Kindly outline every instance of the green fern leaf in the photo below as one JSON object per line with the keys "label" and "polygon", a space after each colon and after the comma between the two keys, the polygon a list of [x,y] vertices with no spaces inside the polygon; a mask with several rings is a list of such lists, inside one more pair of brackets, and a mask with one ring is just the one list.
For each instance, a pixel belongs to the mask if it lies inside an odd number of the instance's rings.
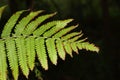
{"label": "green fern leaf", "polygon": [[78,40],[81,36],[82,35],[80,35],[73,37],[74,38],[67,40],[70,42],[74,42]]}
{"label": "green fern leaf", "polygon": [[0,40],[0,80],[6,80],[7,76],[7,66],[6,57],[5,50],[4,41],[2,40]]}
{"label": "green fern leaf", "polygon": [[5,25],[3,31],[1,35],[2,38],[10,37],[11,31],[15,25],[17,21],[20,16],[24,11],[23,9],[23,11],[19,11],[17,12],[11,17],[10,18],[6,24]]}
{"label": "green fern leaf", "polygon": [[51,29],[47,31],[42,35],[45,37],[50,37],[58,31],[63,28],[70,22],[74,19],[70,19],[66,20],[60,21],[56,23],[56,26],[55,26]]}
{"label": "green fern leaf", "polygon": [[4,6],[0,7],[0,20],[2,15],[2,14],[4,10],[6,7],[7,6]]}
{"label": "green fern leaf", "polygon": [[79,49],[80,50],[84,49],[83,48],[81,43],[78,43],[76,44]]}
{"label": "green fern leaf", "polygon": [[15,42],[16,41],[17,50],[19,62],[20,68],[22,69],[23,73],[26,77],[28,77],[29,71],[27,64],[27,58],[25,44],[25,38],[23,37],[18,37],[20,38],[16,38]]}
{"label": "green fern leaf", "polygon": [[73,57],[72,53],[72,49],[70,43],[66,41],[64,43],[63,41],[65,51],[72,57]]}
{"label": "green fern leaf", "polygon": [[79,32],[75,32],[68,34],[62,37],[61,38],[61,39],[66,40],[70,39],[71,38],[80,34]]}
{"label": "green fern leaf", "polygon": [[35,41],[36,45],[36,49],[37,55],[42,67],[46,70],[48,69],[47,55],[46,54],[45,47],[45,43],[44,38],[37,38]]}
{"label": "green fern leaf", "polygon": [[72,42],[71,45],[72,50],[78,54],[78,51],[77,46],[75,42]]}
{"label": "green fern leaf", "polygon": [[68,42],[75,42],[76,41],[84,35],[82,34],[75,36],[68,40]]}
{"label": "green fern leaf", "polygon": [[57,13],[53,13],[53,14],[44,15],[39,17],[35,20],[28,24],[24,31],[23,30],[23,35],[27,36],[33,33],[33,32],[38,26],[39,25],[44,21],[49,18],[55,15]]}
{"label": "green fern leaf", "polygon": [[59,39],[57,39],[56,42],[56,46],[59,57],[63,60],[65,60],[65,56],[66,54],[63,46],[63,42]]}
{"label": "green fern leaf", "polygon": [[53,36],[54,38],[61,37],[72,30],[76,28],[78,25],[74,26],[73,26],[66,28],[65,28],[57,33]]}
{"label": "green fern leaf", "polygon": [[56,25],[57,22],[60,22],[58,21],[52,21],[50,22],[49,22],[41,26],[33,32],[33,35],[36,36],[40,36],[46,31],[52,27]]}
{"label": "green fern leaf", "polygon": [[25,43],[26,47],[27,59],[28,65],[31,71],[32,69],[33,71],[35,59],[35,42],[34,37],[29,37],[25,39],[26,43],[26,45]]}
{"label": "green fern leaf", "polygon": [[16,51],[15,43],[14,38],[7,38],[5,41],[6,45],[7,53],[8,60],[10,65],[10,69],[11,68],[14,79],[17,80],[18,78],[18,71],[19,73],[18,68],[18,59]]}
{"label": "green fern leaf", "polygon": [[83,38],[85,39],[81,39],[76,42],[82,43],[80,42],[84,42],[89,38]]}
{"label": "green fern leaf", "polygon": [[93,44],[91,44],[87,42],[85,42],[79,43],[81,42],[77,43],[77,47],[81,50],[82,49],[91,50],[89,51],[94,51],[98,52],[99,50],[100,49]]}
{"label": "green fern leaf", "polygon": [[55,46],[55,39],[53,38],[48,38],[46,41],[46,45],[48,52],[49,57],[52,63],[55,65],[57,64],[57,52]]}
{"label": "green fern leaf", "polygon": [[29,13],[29,15],[21,19],[23,20],[19,21],[19,24],[17,24],[14,30],[15,30],[15,36],[20,36],[22,33],[24,29],[31,20],[39,14],[43,12],[42,10],[40,11],[38,11]]}
{"label": "green fern leaf", "polygon": [[98,52],[99,50],[100,49],[93,44],[87,43],[89,42],[85,42],[81,44],[83,45],[81,46],[85,46],[83,48],[87,50],[94,51]]}

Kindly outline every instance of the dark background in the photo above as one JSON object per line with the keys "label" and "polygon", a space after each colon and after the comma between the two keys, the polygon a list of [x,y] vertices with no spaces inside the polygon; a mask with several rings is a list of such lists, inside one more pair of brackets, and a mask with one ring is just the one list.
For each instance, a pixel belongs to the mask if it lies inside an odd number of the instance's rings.
{"label": "dark background", "polygon": [[[41,10],[39,9],[45,10],[49,13],[54,12],[58,12],[56,16],[53,18],[58,19],[64,19],[73,18],[74,20],[73,24],[77,24],[78,23],[80,24],[79,29],[83,29],[83,32],[90,42],[92,42],[99,46],[100,50],[99,54],[98,54],[94,52],[84,51],[86,50],[79,51],[79,55],[73,53],[74,57],[72,59],[68,54],[66,57],[66,61],[62,61],[61,59],[58,60],[58,64],[59,65],[55,66],[50,63],[49,62],[49,67],[50,67],[48,71],[44,71],[43,69],[39,68],[37,68],[41,70],[42,76],[44,80],[120,80],[120,47],[119,43],[120,39],[120,0],[0,0],[0,6],[6,5],[7,4],[8,6],[5,12],[6,12],[2,18],[3,21],[1,21],[3,24],[0,24],[2,25],[6,22],[10,15],[19,10],[25,9],[36,10]],[[30,80],[35,80],[34,75],[35,77],[34,73],[31,72],[30,76],[29,77]],[[21,80],[22,76],[19,76],[20,80]],[[22,80],[26,80],[24,78],[24,76]],[[2,27],[1,25],[1,29],[2,29]],[[36,80],[38,79],[37,77]]]}

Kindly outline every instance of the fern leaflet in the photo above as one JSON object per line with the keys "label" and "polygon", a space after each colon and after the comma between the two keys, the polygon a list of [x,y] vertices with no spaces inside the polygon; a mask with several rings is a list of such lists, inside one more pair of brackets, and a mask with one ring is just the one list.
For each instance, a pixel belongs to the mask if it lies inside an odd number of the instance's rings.
{"label": "fern leaflet", "polygon": [[63,42],[65,50],[71,57],[73,57],[72,54],[72,49],[70,43],[65,41],[66,42]]}
{"label": "fern leaflet", "polygon": [[53,37],[61,37],[72,30],[76,28],[78,25],[74,26],[71,26],[67,28],[65,28],[54,35]]}
{"label": "fern leaflet", "polygon": [[46,44],[48,52],[49,57],[52,63],[55,65],[57,64],[57,52],[55,46],[55,39],[53,38],[49,38],[46,40]]}
{"label": "fern leaflet", "polygon": [[37,38],[35,41],[36,45],[36,49],[37,55],[42,67],[46,70],[48,69],[48,65],[46,52],[45,47],[45,40],[44,39],[46,38]]}
{"label": "fern leaflet", "polygon": [[25,39],[26,50],[27,56],[27,62],[30,69],[31,70],[33,70],[34,66],[35,56],[35,41],[34,37],[29,37]]}
{"label": "fern leaflet", "polygon": [[63,60],[65,60],[65,56],[66,54],[63,46],[63,42],[59,39],[57,39],[56,42],[56,46],[59,57]]}
{"label": "fern leaflet", "polygon": [[26,77],[28,77],[29,71],[27,64],[27,60],[26,49],[24,45],[25,45],[25,41],[24,37],[18,37],[20,38],[16,38],[15,42],[16,41],[17,50],[19,62],[20,68],[22,69],[23,73]]}
{"label": "fern leaflet", "polygon": [[72,50],[78,54],[78,49],[76,43],[72,42],[71,45]]}
{"label": "fern leaflet", "polygon": [[79,32],[75,32],[68,34],[62,37],[61,38],[61,39],[66,40],[70,39],[71,38],[80,34]]}
{"label": "fern leaflet", "polygon": [[2,40],[0,40],[0,80],[6,80],[7,74],[7,68],[6,57],[5,50],[4,41]]}
{"label": "fern leaflet", "polygon": [[15,43],[14,38],[7,38],[5,42],[6,42],[7,55],[10,66],[11,69],[13,74],[14,79],[17,80],[18,78],[18,71],[19,73],[18,68],[18,59],[16,51]]}

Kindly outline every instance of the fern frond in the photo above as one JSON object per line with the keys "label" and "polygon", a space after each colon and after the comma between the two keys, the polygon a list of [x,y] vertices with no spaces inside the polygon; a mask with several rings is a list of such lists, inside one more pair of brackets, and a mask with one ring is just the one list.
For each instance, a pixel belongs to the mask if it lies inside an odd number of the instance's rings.
{"label": "fern frond", "polygon": [[30,69],[31,70],[33,70],[34,66],[35,58],[35,38],[33,37],[29,37],[25,39],[26,50],[27,56],[27,62]]}
{"label": "fern frond", "polygon": [[0,20],[2,15],[2,14],[4,10],[6,7],[7,6],[4,6],[0,7]]}
{"label": "fern frond", "polygon": [[40,11],[32,12],[28,13],[30,14],[25,17],[21,19],[23,20],[19,21],[19,23],[15,26],[14,33],[15,31],[15,36],[20,36],[22,33],[24,29],[31,20],[39,14],[43,12],[42,10]]}
{"label": "fern frond", "polygon": [[[48,68],[48,57],[54,65],[57,65],[58,56],[63,60],[65,60],[66,54],[66,53],[73,57],[72,52],[73,51],[77,53],[78,55],[78,50],[84,49],[97,52],[99,51],[99,48],[85,40],[88,38],[81,39],[81,38],[83,35],[82,31],[78,32],[70,32],[78,26],[78,25],[68,27],[67,25],[74,19],[61,20],[57,20],[49,22],[44,23],[47,19],[55,15],[56,13],[38,16],[42,11],[31,12],[26,16],[19,21],[18,20],[20,16],[25,10],[21,11],[19,11],[14,14],[13,15],[8,21],[5,25],[1,35],[0,42],[0,80],[6,80],[7,74],[7,66],[10,67],[11,70],[14,78],[16,80],[18,79],[19,71],[19,67],[27,78],[29,74],[29,70],[33,70],[35,65],[35,58],[38,58],[39,62],[44,69],[47,70]],[[0,8],[0,18],[2,13],[4,7],[2,8]],[[8,59],[9,66],[7,65],[7,61]]]}
{"label": "fern frond", "polygon": [[15,25],[17,21],[20,16],[25,10],[21,10],[23,11],[19,11],[17,12],[11,17],[10,18],[6,24],[5,25],[3,31],[1,35],[1,39],[2,38],[10,37],[11,31]]}
{"label": "fern frond", "polygon": [[46,45],[48,52],[49,57],[52,63],[55,65],[57,64],[57,52],[55,46],[55,39],[53,38],[48,38],[46,41]]}
{"label": "fern frond", "polygon": [[6,80],[7,76],[7,68],[6,55],[5,50],[4,41],[2,40],[0,40],[0,80]]}
{"label": "fern frond", "polygon": [[45,47],[45,40],[44,39],[46,38],[37,38],[35,41],[36,45],[36,49],[37,55],[42,67],[46,70],[48,69],[48,65],[46,52]]}
{"label": "fern frond", "polygon": [[7,53],[8,60],[10,65],[10,69],[11,68],[14,79],[17,80],[18,78],[18,73],[19,75],[18,71],[19,73],[18,68],[18,57],[17,56],[15,43],[14,38],[7,38],[5,41],[6,45]]}
{"label": "fern frond", "polygon": [[23,30],[23,35],[27,36],[33,33],[33,32],[38,26],[39,25],[44,21],[49,18],[55,15],[57,13],[52,13],[54,14],[49,14],[38,17],[37,19],[28,24],[24,31]]}
{"label": "fern frond", "polygon": [[29,71],[29,69],[27,65],[27,58],[26,51],[25,42],[25,38],[23,37],[19,37],[15,39],[17,50],[19,62],[20,68],[22,69],[23,73],[26,77],[28,77]]}

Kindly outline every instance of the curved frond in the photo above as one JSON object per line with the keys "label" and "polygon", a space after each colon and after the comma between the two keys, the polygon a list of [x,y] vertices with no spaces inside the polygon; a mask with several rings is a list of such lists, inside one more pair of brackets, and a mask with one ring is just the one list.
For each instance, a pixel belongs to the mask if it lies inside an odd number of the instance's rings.
{"label": "curved frond", "polygon": [[[52,63],[52,64],[57,65],[57,61],[59,56],[62,60],[65,60],[66,54],[66,53],[72,57],[73,57],[72,53],[73,51],[77,53],[78,55],[79,50],[85,49],[86,50],[98,52],[99,50],[100,49],[93,44],[85,40],[88,38],[81,39],[83,35],[82,31],[78,32],[70,32],[74,29],[79,25],[71,26],[69,28],[68,24],[74,19],[60,20],[58,20],[47,22],[47,19],[55,15],[56,13],[51,14],[47,14],[38,16],[43,11],[30,12],[27,16],[23,17],[19,22],[18,20],[20,16],[25,10],[21,10],[23,11],[19,11],[12,15],[8,21],[5,25],[0,38],[0,80],[6,80],[7,76],[7,65],[11,69],[14,79],[17,80],[19,75],[19,67],[22,71],[23,75],[25,75],[27,78],[29,74],[29,70],[33,71],[32,70],[34,69],[35,65],[36,58],[38,58],[38,60],[41,65],[41,67],[45,69],[46,71],[48,68],[48,57]],[[0,8],[0,18],[2,13],[4,7]],[[43,22],[46,21],[45,23]]]}
{"label": "curved frond", "polygon": [[7,76],[7,66],[6,57],[5,50],[4,41],[2,40],[0,40],[0,80],[6,80]]}

